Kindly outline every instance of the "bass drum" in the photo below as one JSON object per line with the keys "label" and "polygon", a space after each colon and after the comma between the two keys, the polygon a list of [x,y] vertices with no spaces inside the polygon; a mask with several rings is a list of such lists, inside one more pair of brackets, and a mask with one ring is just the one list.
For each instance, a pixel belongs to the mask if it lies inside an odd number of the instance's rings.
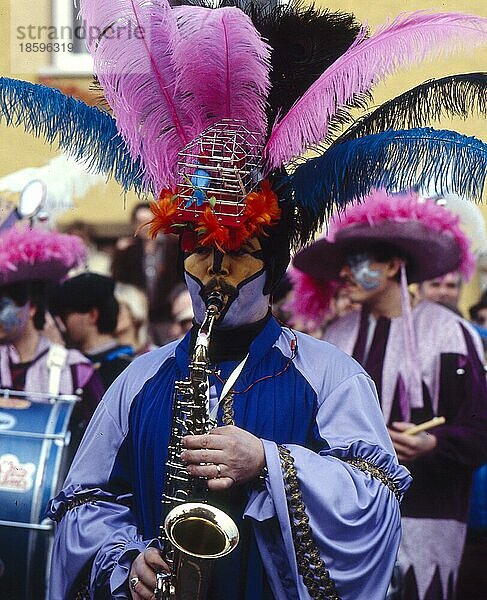
{"label": "bass drum", "polygon": [[57,492],[63,480],[73,454],[70,450],[71,436],[70,427],[73,411],[79,396],[62,396],[50,397],[44,394],[31,394],[0,390],[0,599],[5,600],[42,600],[48,596],[48,581],[53,533],[53,523],[44,517],[48,502]]}

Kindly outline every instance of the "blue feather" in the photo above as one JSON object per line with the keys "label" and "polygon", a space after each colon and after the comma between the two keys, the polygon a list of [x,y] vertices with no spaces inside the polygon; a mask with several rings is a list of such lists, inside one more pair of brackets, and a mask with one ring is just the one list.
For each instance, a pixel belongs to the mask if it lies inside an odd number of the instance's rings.
{"label": "blue feather", "polygon": [[45,86],[8,78],[0,78],[0,118],[4,118],[8,126],[22,126],[26,132],[38,137],[44,137],[46,141],[83,163],[91,171],[105,174],[116,179],[126,191],[133,188],[138,194],[147,191],[147,185],[144,181],[143,169],[139,160],[133,160],[117,130],[115,120],[106,112],[64,94],[58,90]]}
{"label": "blue feather", "polygon": [[395,131],[391,130],[333,145],[320,157],[309,159],[299,165],[291,176],[291,184],[294,194],[294,201],[303,229],[300,237],[303,242],[309,241],[334,207],[365,196],[374,188],[383,188],[389,191],[417,189],[433,184],[437,193],[454,193],[480,201],[487,173],[487,144],[473,137],[468,137],[452,131],[427,128]]}

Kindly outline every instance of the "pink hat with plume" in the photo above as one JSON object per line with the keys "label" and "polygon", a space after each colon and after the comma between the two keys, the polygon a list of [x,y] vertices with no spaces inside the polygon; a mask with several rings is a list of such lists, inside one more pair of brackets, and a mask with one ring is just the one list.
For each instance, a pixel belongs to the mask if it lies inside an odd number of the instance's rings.
{"label": "pink hat with plume", "polygon": [[350,251],[373,245],[388,245],[399,249],[407,258],[407,272],[409,282],[418,282],[434,278],[455,270],[459,271],[464,279],[469,279],[474,272],[475,262],[468,238],[461,229],[459,217],[430,199],[426,199],[413,192],[392,195],[382,190],[375,190],[361,201],[334,215],[330,221],[327,234],[294,256],[293,264],[297,272],[292,275],[295,286],[293,306],[295,312],[319,323],[328,312],[328,303],[324,303],[323,299],[330,296],[330,281],[335,291],[340,271]]}
{"label": "pink hat with plume", "polygon": [[23,281],[38,280],[57,283],[64,279],[72,268],[81,266],[86,261],[87,251],[81,239],[76,236],[41,230],[23,226],[10,228],[5,234],[0,236],[0,285],[6,285]]}

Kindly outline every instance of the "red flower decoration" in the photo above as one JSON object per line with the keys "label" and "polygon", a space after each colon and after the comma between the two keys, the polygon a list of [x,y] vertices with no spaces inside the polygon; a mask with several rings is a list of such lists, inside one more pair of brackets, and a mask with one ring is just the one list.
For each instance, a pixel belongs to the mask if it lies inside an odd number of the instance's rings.
{"label": "red flower decoration", "polygon": [[269,182],[265,180],[261,182],[261,191],[248,194],[246,198],[246,206],[244,214],[245,223],[240,227],[244,227],[248,236],[246,239],[255,235],[263,235],[265,226],[270,226],[278,221],[281,215],[281,211],[278,205],[278,200],[277,196],[272,190]]}
{"label": "red flower decoration", "polygon": [[159,232],[168,233],[174,232],[172,228],[175,224],[178,203],[177,202],[177,195],[169,189],[162,189],[158,202],[150,202],[150,210],[154,216],[149,222],[142,225],[139,229],[149,226],[149,234],[151,238],[155,238]]}
{"label": "red flower decoration", "polygon": [[210,207],[206,207],[201,219],[196,227],[196,231],[199,236],[199,243],[204,246],[214,245],[221,251],[228,247],[230,239],[230,236],[228,228],[222,225],[213,211]]}
{"label": "red flower decoration", "polygon": [[194,223],[184,222],[178,209],[178,191],[174,192],[168,189],[163,189],[157,203],[152,203],[150,208],[154,216],[152,220],[141,227],[150,226],[150,235],[154,238],[159,232],[168,233],[182,233],[185,227],[183,243],[189,250],[198,244],[205,246],[215,245],[221,251],[238,249],[250,238],[254,236],[265,235],[265,227],[271,226],[277,222],[281,215],[277,196],[272,190],[269,182],[265,180],[261,182],[261,190],[249,193],[245,200],[245,208],[242,218],[242,223],[236,227],[223,226],[210,205],[206,207],[194,228]]}

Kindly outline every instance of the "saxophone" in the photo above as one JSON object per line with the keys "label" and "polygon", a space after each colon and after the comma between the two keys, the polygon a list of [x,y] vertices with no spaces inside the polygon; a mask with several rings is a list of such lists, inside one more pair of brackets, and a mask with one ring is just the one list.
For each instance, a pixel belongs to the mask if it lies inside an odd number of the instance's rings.
{"label": "saxophone", "polygon": [[165,550],[165,559],[170,568],[170,573],[158,573],[155,594],[157,600],[205,600],[207,593],[213,560],[225,556],[235,548],[239,540],[238,528],[232,519],[224,512],[206,503],[208,492],[206,479],[189,476],[180,457],[182,450],[182,438],[186,435],[206,435],[216,424],[210,420],[208,399],[209,347],[212,328],[223,306],[223,297],[219,292],[213,292],[206,301],[206,314],[199,331],[189,367],[189,378],[175,382],[172,417],[164,491],[162,498],[163,507],[159,538]]}

